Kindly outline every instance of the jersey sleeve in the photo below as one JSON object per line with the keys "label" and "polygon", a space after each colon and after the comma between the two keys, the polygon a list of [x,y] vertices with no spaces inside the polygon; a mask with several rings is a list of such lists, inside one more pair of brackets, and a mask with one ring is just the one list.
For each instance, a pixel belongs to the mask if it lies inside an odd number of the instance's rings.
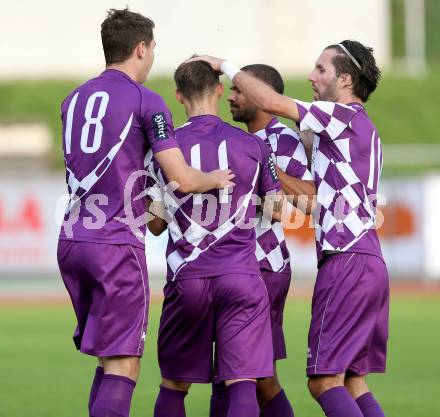
{"label": "jersey sleeve", "polygon": [[310,130],[327,140],[333,140],[339,137],[342,132],[348,127],[353,117],[356,113],[355,109],[349,106],[343,104],[325,101],[316,101],[311,103],[295,100],[298,108],[299,116],[299,127],[301,131]]}
{"label": "jersey sleeve", "polygon": [[281,185],[278,178],[275,167],[275,164],[272,158],[270,151],[264,141],[257,137],[257,141],[261,151],[261,171],[259,179],[258,188],[258,196],[263,197],[267,194],[272,191],[276,191],[281,190]]}
{"label": "jersey sleeve", "polygon": [[175,138],[173,123],[171,114],[164,101],[159,95],[151,93],[150,95],[144,94],[142,105],[142,122],[151,148],[154,154],[171,148],[177,148],[178,144]]}
{"label": "jersey sleeve", "polygon": [[313,178],[307,166],[308,166],[306,154],[304,147],[299,138],[298,134],[289,128],[285,128],[278,136],[278,142],[276,156],[276,165],[288,175],[303,180],[313,180]]}

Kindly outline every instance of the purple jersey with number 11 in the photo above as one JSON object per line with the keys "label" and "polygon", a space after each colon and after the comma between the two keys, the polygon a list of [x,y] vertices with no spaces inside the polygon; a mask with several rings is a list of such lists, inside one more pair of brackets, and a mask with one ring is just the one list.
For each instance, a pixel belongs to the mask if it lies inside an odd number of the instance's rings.
{"label": "purple jersey with number 11", "polygon": [[[187,162],[196,168],[206,171],[230,168],[235,174],[234,181],[236,185],[231,189],[213,191],[207,194],[186,196],[176,193],[180,198],[180,204],[174,204],[165,198],[166,208],[172,220],[168,226],[170,237],[167,250],[168,280],[209,277],[227,274],[252,274],[259,275],[260,269],[255,255],[256,245],[255,224],[257,220],[256,212],[259,200],[269,192],[275,192],[281,188],[266,144],[258,137],[247,133],[224,122],[215,115],[203,115],[190,118],[187,124],[176,130],[176,138]],[[155,165],[154,174],[162,184],[166,182]],[[268,220],[267,228],[272,223]]]}
{"label": "purple jersey with number 11", "polygon": [[157,94],[139,84],[122,72],[115,70],[106,70],[98,77],[90,80],[73,91],[63,102],[61,112],[63,127],[63,142],[66,170],[66,177],[70,197],[64,222],[60,235],[60,240],[69,240],[113,244],[129,244],[143,249],[146,223],[143,219],[146,211],[144,198],[137,198],[145,189],[144,159],[150,147],[154,153],[178,146],[175,140],[171,116],[162,98]]}

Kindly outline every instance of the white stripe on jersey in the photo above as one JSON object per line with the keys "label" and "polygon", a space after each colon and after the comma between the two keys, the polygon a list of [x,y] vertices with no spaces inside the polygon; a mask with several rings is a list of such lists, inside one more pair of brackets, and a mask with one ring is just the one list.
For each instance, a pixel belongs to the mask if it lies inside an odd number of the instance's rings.
{"label": "white stripe on jersey", "polygon": [[[215,240],[208,244],[206,248],[202,250],[197,247],[195,247],[191,254],[183,260],[183,262],[176,270],[172,279],[174,280],[181,269],[189,263],[197,259],[201,254],[205,252],[220,239],[240,224],[245,215],[252,196],[254,191],[256,182],[258,178],[260,170],[260,164],[258,164],[254,176],[250,190],[245,196],[241,205],[230,218],[221,225],[213,232],[207,232],[204,237],[211,234],[215,237]],[[187,220],[191,222],[189,229],[196,223],[181,210],[181,212]],[[241,216],[240,217],[236,219],[237,216]]]}
{"label": "white stripe on jersey", "polygon": [[373,130],[371,138],[370,160],[369,175],[368,182],[367,184],[368,188],[373,189],[374,184],[375,162],[375,140],[374,142],[375,131]]}

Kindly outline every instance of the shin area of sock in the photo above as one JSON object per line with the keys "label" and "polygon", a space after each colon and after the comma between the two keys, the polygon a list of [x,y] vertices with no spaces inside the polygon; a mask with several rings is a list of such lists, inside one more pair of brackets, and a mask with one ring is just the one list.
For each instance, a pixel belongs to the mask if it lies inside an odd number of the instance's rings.
{"label": "shin area of sock", "polygon": [[227,417],[258,417],[260,412],[256,393],[256,382],[252,381],[241,381],[230,385],[227,388],[229,403]]}
{"label": "shin area of sock", "polygon": [[108,374],[104,374],[102,379],[101,384],[94,403],[91,410],[91,417],[128,417],[130,412],[131,400],[136,383],[129,378],[123,376]]}
{"label": "shin area of sock", "polygon": [[154,413],[154,417],[186,417],[184,401],[187,391],[183,391],[175,390],[171,389],[160,386],[160,390],[155,404]]}
{"label": "shin area of sock", "polygon": [[363,417],[363,415],[357,404],[345,387],[340,386],[329,389],[320,395],[317,400],[327,417]]}

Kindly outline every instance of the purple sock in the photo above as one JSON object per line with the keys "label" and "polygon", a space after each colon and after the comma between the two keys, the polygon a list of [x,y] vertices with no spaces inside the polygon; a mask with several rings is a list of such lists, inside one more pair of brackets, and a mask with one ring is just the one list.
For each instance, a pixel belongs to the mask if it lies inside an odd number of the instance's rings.
{"label": "purple sock", "polygon": [[187,395],[187,391],[183,391],[175,390],[171,389],[160,386],[160,390],[155,404],[154,413],[154,417],[185,417],[186,415],[184,401],[185,396]]}
{"label": "purple sock", "polygon": [[374,397],[371,392],[367,392],[355,400],[362,412],[364,417],[385,417],[384,413],[381,407]]}
{"label": "purple sock", "polygon": [[209,417],[226,417],[227,415],[229,403],[229,397],[224,382],[217,384],[212,384],[212,391],[210,403],[210,412]]}
{"label": "purple sock", "polygon": [[89,416],[91,415],[91,411],[97,395],[99,388],[101,384],[104,372],[102,367],[98,366],[95,371],[95,375],[92,384],[90,392],[88,406],[89,412]]}
{"label": "purple sock", "polygon": [[262,408],[260,413],[260,417],[294,417],[294,412],[292,407],[283,389],[277,395]]}
{"label": "purple sock", "polygon": [[364,417],[358,406],[345,387],[339,386],[326,391],[319,396],[317,400],[327,417]]}
{"label": "purple sock", "polygon": [[132,396],[136,383],[129,378],[123,376],[108,374],[104,374],[102,380],[101,384],[91,411],[91,417],[128,417],[130,410]]}
{"label": "purple sock", "polygon": [[227,388],[229,399],[229,405],[227,417],[259,417],[259,407],[256,394],[256,382],[252,381],[241,381],[230,385]]}

